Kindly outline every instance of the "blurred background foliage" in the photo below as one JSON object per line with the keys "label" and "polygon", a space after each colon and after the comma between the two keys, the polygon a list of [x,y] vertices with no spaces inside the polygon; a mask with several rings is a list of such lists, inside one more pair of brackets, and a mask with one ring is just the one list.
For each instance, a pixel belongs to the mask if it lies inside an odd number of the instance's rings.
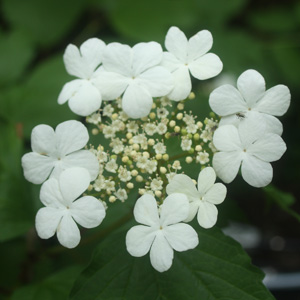
{"label": "blurred background foliage", "polygon": [[[289,149],[282,159],[274,164],[274,177],[272,186],[262,190],[251,188],[239,178],[229,185],[228,199],[220,208],[219,226],[226,226],[229,219],[255,224],[267,238],[278,235],[295,242],[290,249],[288,242],[282,252],[260,257],[259,263],[289,271],[300,270],[300,259],[293,255],[299,251],[300,224],[299,219],[300,205],[298,200],[300,192],[299,160],[300,146],[299,134],[300,90],[299,80],[300,60],[300,1],[284,0],[153,0],[149,1],[135,0],[1,0],[0,5],[0,189],[0,299],[66,299],[79,272],[89,261],[93,247],[97,241],[93,237],[102,238],[105,234],[100,231],[106,227],[114,229],[113,220],[107,220],[101,228],[82,233],[84,241],[77,249],[66,251],[59,246],[55,238],[48,241],[38,240],[34,228],[34,216],[40,206],[38,198],[39,188],[24,180],[20,163],[21,156],[30,150],[30,134],[33,127],[42,123],[54,126],[63,121],[78,118],[66,106],[57,105],[57,97],[64,83],[72,79],[64,69],[62,57],[65,48],[70,42],[78,46],[88,38],[96,36],[107,43],[117,41],[131,45],[143,41],[157,41],[163,45],[165,34],[171,25],[178,26],[189,37],[203,29],[211,30],[214,38],[213,52],[219,55],[224,65],[223,71],[217,79],[201,82],[193,86],[197,99],[188,106],[203,119],[209,111],[207,102],[209,94],[215,87],[224,82],[234,83],[239,75],[248,68],[256,69],[265,77],[268,88],[278,84],[285,84],[290,88],[292,96],[291,108],[281,120],[284,125],[283,137]],[[126,218],[130,208],[116,205],[113,209]]]}

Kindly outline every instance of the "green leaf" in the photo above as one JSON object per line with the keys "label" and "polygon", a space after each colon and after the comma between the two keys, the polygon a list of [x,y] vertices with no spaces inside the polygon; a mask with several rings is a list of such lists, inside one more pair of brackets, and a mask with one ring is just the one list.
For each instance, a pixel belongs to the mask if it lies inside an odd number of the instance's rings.
{"label": "green leaf", "polygon": [[33,224],[34,220],[31,196],[28,185],[23,179],[21,165],[22,145],[20,137],[17,136],[17,131],[12,126],[1,124],[0,131],[1,140],[0,147],[0,228],[0,241],[5,241],[25,233]]}
{"label": "green leaf", "polygon": [[275,299],[261,282],[263,278],[262,272],[251,264],[250,259],[238,243],[227,237],[217,228],[208,230],[200,229],[197,223],[199,238],[199,245],[195,249],[180,253],[176,253],[171,269],[163,273],[156,272],[150,264],[149,255],[139,258],[131,257],[126,250],[125,243],[125,233],[123,232],[113,235],[105,240],[96,250],[91,263],[75,283],[71,295],[71,300],[121,299],[125,300],[146,299],[162,299],[166,300],[199,299],[204,300],[225,299],[262,300]]}
{"label": "green leaf", "polygon": [[268,185],[268,186],[263,188],[266,198],[270,201],[271,201],[277,205],[283,210],[294,217],[295,218],[300,222],[300,214],[299,214],[290,207],[296,202],[296,201],[295,197],[291,194],[280,190],[274,186],[272,185]]}
{"label": "green leaf", "polygon": [[67,299],[71,288],[82,267],[74,266],[63,270],[53,275],[38,283],[22,287],[15,291],[10,300],[54,300],[63,300]]}
{"label": "green leaf", "polygon": [[19,31],[13,31],[12,33],[6,34],[0,32],[0,66],[1,64],[0,73],[0,85],[4,85],[10,83],[19,78],[32,59],[34,54],[34,48],[32,44],[26,37],[23,32]]}
{"label": "green leaf", "polygon": [[39,45],[48,46],[62,39],[63,36],[70,31],[74,23],[82,12],[86,4],[84,0],[75,1],[69,0],[62,1],[58,0],[45,1],[35,0],[29,0],[25,1],[19,0],[4,0],[2,5],[3,13],[13,28],[22,28],[32,40],[39,44]]}
{"label": "green leaf", "polygon": [[19,124],[25,137],[29,137],[33,128],[34,127],[39,124],[47,124],[54,127],[59,123],[69,119],[76,119],[79,117],[71,112],[67,104],[63,105],[58,105],[57,100],[58,96],[64,84],[73,79],[66,73],[61,55],[48,60],[38,66],[26,82],[21,86],[12,88],[3,92],[2,99],[0,103],[0,114],[10,122]]}

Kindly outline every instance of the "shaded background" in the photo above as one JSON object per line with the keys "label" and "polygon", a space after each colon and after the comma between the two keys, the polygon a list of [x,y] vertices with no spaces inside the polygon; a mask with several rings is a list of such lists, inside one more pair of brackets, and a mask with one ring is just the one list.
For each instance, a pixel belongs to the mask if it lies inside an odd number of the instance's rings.
{"label": "shaded background", "polygon": [[[34,228],[34,217],[40,205],[38,198],[39,187],[29,184],[24,180],[20,163],[21,156],[30,150],[30,134],[33,127],[42,123],[54,126],[63,121],[77,118],[66,105],[57,105],[57,97],[64,83],[73,79],[66,73],[62,59],[63,51],[70,42],[78,46],[87,39],[96,36],[107,43],[115,41],[131,45],[143,41],[157,41],[163,45],[165,35],[170,26],[176,25],[190,37],[204,28],[212,32],[214,39],[212,51],[220,57],[224,65],[223,73],[217,79],[198,82],[194,87],[197,99],[191,107],[201,120],[209,113],[208,96],[213,89],[224,82],[235,83],[238,76],[247,69],[256,69],[265,77],[268,89],[277,84],[285,84],[290,88],[292,96],[291,106],[287,114],[280,119],[284,125],[283,139],[287,142],[288,150],[279,162],[273,163],[274,175],[272,186],[264,189],[251,188],[239,178],[228,186],[228,198],[220,208],[219,226],[228,227],[228,220],[251,225],[250,230],[258,231],[256,248],[248,247],[254,263],[261,267],[278,272],[300,272],[300,238],[299,170],[300,88],[299,81],[300,59],[300,1],[222,0],[205,1],[195,0],[154,0],[150,1],[132,0],[76,0],[47,0],[1,0],[0,5],[0,246],[0,299],[24,299],[24,293],[31,299],[66,299],[75,278],[90,259],[93,243],[88,245],[82,244],[74,250],[63,250],[54,239],[44,241],[37,238]],[[300,299],[300,279],[298,290],[273,291],[278,299]],[[247,237],[249,227],[242,227],[241,234]],[[83,237],[89,233],[82,232]]]}

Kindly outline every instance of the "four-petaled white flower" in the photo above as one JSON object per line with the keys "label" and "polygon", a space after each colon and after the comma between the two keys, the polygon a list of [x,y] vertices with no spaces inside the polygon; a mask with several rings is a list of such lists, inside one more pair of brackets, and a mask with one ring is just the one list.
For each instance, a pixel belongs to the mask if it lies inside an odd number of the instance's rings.
{"label": "four-petaled white flower", "polygon": [[29,181],[35,184],[40,184],[46,180],[49,176],[58,178],[61,172],[66,169],[72,167],[85,167],[89,172],[92,181],[97,177],[99,169],[99,164],[95,155],[88,150],[80,150],[87,144],[89,137],[86,127],[81,123],[75,120],[71,120],[62,123],[57,126],[55,131],[49,125],[38,125],[32,130],[31,139],[31,147],[33,151],[24,155],[22,158],[22,164],[25,178]]}
{"label": "four-petaled white flower", "polygon": [[287,110],[290,104],[290,99],[291,97],[289,89],[284,85],[278,85],[269,89],[266,92],[265,81],[261,74],[254,70],[248,70],[241,74],[237,81],[237,89],[231,85],[223,85],[213,91],[210,96],[209,101],[210,106],[213,111],[222,117],[220,122],[220,126],[227,124],[232,124],[236,126],[244,121],[250,115],[255,116],[259,115],[263,117],[263,122],[265,122],[268,131],[276,134],[281,135],[283,130],[281,122],[274,116],[282,116]]}
{"label": "four-petaled white flower", "polygon": [[212,53],[206,53],[211,49],[213,41],[211,33],[206,30],[202,30],[188,40],[183,32],[178,28],[173,26],[169,30],[166,36],[165,43],[165,47],[170,52],[164,52],[163,59],[161,65],[167,68],[172,73],[175,86],[168,96],[172,100],[178,101],[186,98],[190,94],[192,87],[189,71],[196,79],[203,80],[211,78],[217,75],[221,72],[223,65],[218,56]]}
{"label": "four-petaled white flower", "polygon": [[173,87],[173,83],[170,72],[161,66],[158,66],[162,58],[162,48],[157,42],[150,42],[148,43],[139,43],[132,48],[126,45],[118,43],[112,43],[107,46],[103,54],[103,61],[102,70],[97,77],[97,85],[101,91],[103,99],[108,100],[112,100],[122,95],[122,107],[126,114],[132,118],[139,118],[147,116],[151,109],[153,101],[153,97],[158,97],[167,95]]}
{"label": "four-petaled white flower", "polygon": [[71,110],[76,114],[82,116],[86,116],[91,114],[100,108],[102,101],[101,93],[94,84],[95,79],[98,73],[97,69],[102,61],[102,53],[105,48],[105,43],[101,40],[97,38],[91,38],[82,44],[79,49],[74,45],[70,44],[66,49],[64,55],[64,62],[68,73],[79,78],[71,81],[65,84],[58,98],[58,103],[63,105],[67,100]]}
{"label": "four-petaled white flower", "polygon": [[157,271],[162,272],[166,271],[171,267],[174,254],[173,249],[180,252],[195,248],[198,244],[198,236],[195,230],[189,224],[179,223],[187,218],[189,211],[189,203],[187,198],[184,194],[174,193],[166,198],[158,210],[156,199],[152,195],[146,194],[139,198],[136,203],[134,209],[134,216],[137,222],[144,224],[132,227],[128,232],[126,236],[126,244],[128,252],[133,256],[138,257],[145,256],[150,249],[150,260],[152,265]]}
{"label": "four-petaled white flower", "polygon": [[233,125],[224,125],[220,127],[215,131],[213,139],[214,146],[221,152],[214,153],[213,160],[213,166],[218,177],[222,179],[226,183],[230,183],[236,176],[241,165],[241,171],[243,179],[249,184],[255,187],[262,187],[267,185],[271,182],[273,174],[273,170],[270,162],[279,160],[286,150],[286,145],[280,136],[268,131],[263,121],[263,117],[255,116],[249,116],[239,126],[238,128]]}
{"label": "four-petaled white flower", "polygon": [[40,193],[40,200],[46,207],[41,208],[36,215],[36,229],[39,236],[44,239],[48,239],[56,233],[59,241],[64,247],[73,248],[79,244],[80,240],[80,232],[75,222],[86,228],[92,228],[97,226],[101,223],[105,216],[105,209],[102,203],[94,197],[90,196],[85,196],[75,200],[88,188],[90,181],[90,176],[87,170],[83,168],[70,168],[62,172],[59,179],[51,178],[42,185]]}
{"label": "four-petaled white flower", "polygon": [[207,167],[200,172],[198,178],[198,189],[196,188],[194,183],[191,178],[183,174],[179,174],[175,175],[166,188],[168,195],[179,192],[186,195],[190,203],[189,214],[185,222],[191,221],[195,217],[196,213],[198,222],[202,227],[206,228],[210,228],[214,226],[217,220],[218,211],[215,205],[223,202],[225,198],[226,194],[226,187],[221,183],[215,183],[216,178],[216,174],[213,168]]}

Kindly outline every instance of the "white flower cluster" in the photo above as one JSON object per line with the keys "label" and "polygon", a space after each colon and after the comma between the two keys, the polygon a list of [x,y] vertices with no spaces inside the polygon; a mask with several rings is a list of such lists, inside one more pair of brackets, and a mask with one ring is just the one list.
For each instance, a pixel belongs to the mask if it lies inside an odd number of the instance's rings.
{"label": "white flower cluster", "polygon": [[288,88],[283,85],[278,85],[266,91],[265,81],[261,74],[254,70],[247,70],[238,78],[237,85],[238,89],[230,85],[224,85],[214,90],[211,94],[209,99],[209,103],[213,111],[221,116],[220,126],[215,132],[213,140],[214,146],[220,151],[213,156],[213,165],[218,176],[226,183],[230,183],[236,176],[241,165],[241,170],[242,176],[246,182],[255,187],[262,187],[267,185],[271,182],[273,175],[273,170],[270,162],[279,160],[286,150],[286,146],[281,137],[283,129],[280,121],[274,116],[282,116],[287,110],[290,104],[290,93]]}
{"label": "white flower cluster", "polygon": [[166,96],[171,100],[179,101],[187,98],[192,89],[189,71],[196,78],[201,80],[211,78],[219,74],[223,67],[219,57],[211,53],[207,53],[212,47],[213,40],[210,32],[206,30],[200,31],[188,41],[184,33],[176,27],[171,27],[166,36],[165,45],[168,52],[163,52],[161,45],[155,42],[141,43],[137,44],[131,48],[127,45],[114,42],[107,45],[101,40],[96,38],[89,39],[81,45],[79,50],[75,45],[69,45],[64,54],[64,62],[68,73],[79,78],[65,84],[58,98],[58,103],[62,104],[68,101],[70,109],[75,113],[82,116],[88,116],[99,109],[103,100],[113,100],[122,96],[122,108],[127,115],[132,118],[141,118],[147,116],[151,109],[154,97]]}
{"label": "white flower cluster", "polygon": [[[40,199],[45,206],[38,211],[36,218],[36,228],[39,236],[46,239],[56,234],[59,241],[63,246],[70,248],[77,246],[80,240],[80,233],[75,221],[83,227],[90,228],[98,226],[102,221],[109,203],[131,199],[130,191],[134,189],[141,194],[134,207],[134,217],[139,224],[128,231],[126,238],[127,251],[138,258],[150,252],[150,259],[154,268],[162,273],[171,267],[174,251],[183,251],[195,248],[199,243],[196,231],[187,223],[196,217],[200,227],[210,228],[216,224],[218,213],[216,206],[224,201],[227,190],[223,183],[215,183],[217,174],[225,183],[231,182],[236,176],[241,165],[242,176],[251,186],[260,187],[267,185],[272,180],[272,169],[270,162],[278,160],[287,149],[281,137],[283,124],[274,116],[281,116],[287,111],[290,101],[290,94],[287,86],[279,85],[266,91],[264,78],[255,70],[248,70],[239,77],[236,88],[229,85],[223,85],[212,92],[209,101],[212,110],[222,117],[220,123],[213,117],[205,119],[204,123],[197,121],[197,116],[185,111],[185,102],[194,99],[190,75],[201,80],[211,78],[219,74],[222,69],[222,63],[217,55],[208,52],[212,46],[212,35],[206,30],[201,31],[189,39],[176,27],[170,27],[165,40],[166,53],[157,42],[140,43],[132,47],[117,43],[107,44],[96,38],[89,39],[79,47],[69,45],[64,54],[64,62],[68,73],[79,78],[65,84],[58,98],[60,104],[67,102],[74,113],[86,117],[87,122],[93,124],[92,135],[101,135],[101,141],[108,140],[109,147],[101,145],[86,147],[89,137],[87,129],[82,123],[73,120],[60,123],[55,130],[46,125],[38,125],[32,130],[31,141],[32,152],[24,155],[22,161],[25,178],[32,183],[41,184]],[[196,188],[196,181],[182,173],[186,165],[195,162],[201,167]],[[102,100],[106,100],[102,108]]]}

